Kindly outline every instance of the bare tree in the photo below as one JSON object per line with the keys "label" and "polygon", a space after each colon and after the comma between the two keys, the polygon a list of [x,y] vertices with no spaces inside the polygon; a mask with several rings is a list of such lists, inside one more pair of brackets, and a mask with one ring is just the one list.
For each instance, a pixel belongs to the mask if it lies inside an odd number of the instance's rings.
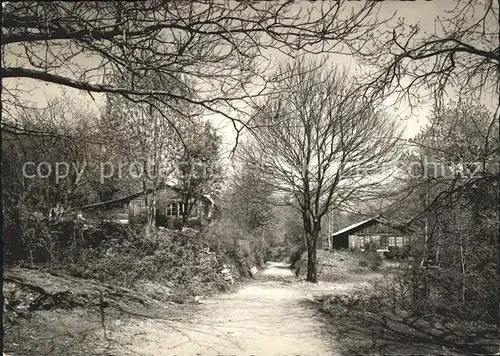
{"label": "bare tree", "polygon": [[282,68],[279,73],[287,73],[288,78],[281,82],[277,90],[279,94],[256,108],[256,127],[254,131],[253,147],[246,152],[248,159],[252,159],[255,167],[264,171],[274,178],[276,189],[294,197],[292,204],[299,210],[302,216],[308,254],[308,264],[307,281],[317,282],[316,259],[316,247],[323,217],[330,211],[346,204],[353,204],[372,195],[376,187],[386,178],[383,166],[391,160],[399,135],[396,125],[380,110],[376,110],[370,103],[363,100],[349,83],[349,77],[340,71],[333,69],[314,70],[315,64],[301,60]]}
{"label": "bare tree", "polygon": [[7,261],[11,263],[22,257],[23,250],[28,252],[33,263],[36,246],[44,246],[49,254],[50,258],[54,257],[53,252],[54,240],[49,233],[54,224],[58,223],[62,217],[74,207],[92,201],[94,192],[87,171],[87,163],[91,161],[99,147],[96,138],[97,116],[76,106],[67,99],[52,100],[48,108],[41,110],[25,110],[27,115],[18,118],[22,131],[6,129],[2,131],[2,188],[3,213],[6,217],[4,232],[7,241],[6,250]]}
{"label": "bare tree", "polygon": [[[241,103],[265,92],[268,79],[263,74],[271,56],[277,53],[292,55],[298,51],[346,53],[356,51],[370,38],[370,31],[381,22],[374,15],[378,6],[374,1],[356,5],[346,1],[299,4],[293,1],[251,2],[170,2],[166,1],[106,2],[27,2],[9,2],[3,7],[2,24],[2,78],[26,78],[59,84],[94,93],[113,93],[128,96],[134,95],[147,102],[153,97],[169,105],[173,102],[192,103],[235,120],[242,107]],[[199,91],[198,97],[186,96],[161,88],[143,88],[134,80],[145,75],[154,77],[161,81],[177,81],[180,73],[187,80],[177,83],[188,91]],[[130,80],[119,85],[109,80],[109,73],[118,76],[125,74]],[[6,93],[11,104],[20,104],[14,88],[7,87]]]}
{"label": "bare tree", "polygon": [[3,182],[6,188],[2,194],[7,207],[12,208],[23,205],[27,212],[35,212],[42,213],[47,219],[51,208],[58,204],[61,209],[60,213],[67,212],[79,200],[86,202],[93,199],[85,166],[91,160],[94,152],[98,150],[97,125],[97,115],[88,112],[65,99],[51,100],[49,107],[41,110],[30,110],[18,119],[22,131],[6,128],[2,131],[3,145],[4,171]]}

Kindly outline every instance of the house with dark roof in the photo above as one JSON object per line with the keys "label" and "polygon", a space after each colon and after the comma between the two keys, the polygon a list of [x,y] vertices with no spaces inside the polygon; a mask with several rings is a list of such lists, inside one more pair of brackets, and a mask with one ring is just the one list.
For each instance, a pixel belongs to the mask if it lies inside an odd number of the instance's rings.
{"label": "house with dark roof", "polygon": [[369,248],[371,244],[379,253],[388,252],[393,248],[402,248],[411,245],[412,239],[412,231],[408,228],[391,222],[382,215],[374,217],[355,223],[342,229],[327,237],[329,249],[359,249],[363,251]]}
{"label": "house with dark roof", "polygon": [[[156,190],[155,195],[156,225],[166,227],[172,229],[176,229],[180,226],[184,214],[188,214],[185,226],[193,228],[199,228],[209,222],[213,216],[216,208],[214,202],[208,195],[204,195],[189,203],[192,207],[190,212],[188,213],[189,208],[183,201],[182,191],[178,188],[174,186],[166,184]],[[109,220],[119,222],[126,224],[143,224],[146,220],[146,196],[149,201],[152,197],[153,191],[149,188],[148,191],[142,191],[127,196],[112,200],[80,207],[74,210],[82,211],[86,217],[102,220]]]}

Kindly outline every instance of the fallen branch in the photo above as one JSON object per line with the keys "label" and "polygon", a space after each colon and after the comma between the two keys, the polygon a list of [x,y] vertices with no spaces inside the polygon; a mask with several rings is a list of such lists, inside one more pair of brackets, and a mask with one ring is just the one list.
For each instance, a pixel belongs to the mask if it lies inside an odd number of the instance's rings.
{"label": "fallen branch", "polygon": [[[47,272],[19,269],[5,271],[4,276],[4,282],[10,282],[20,286],[24,289],[29,289],[39,295],[28,305],[28,310],[46,310],[54,308],[72,308],[78,306],[94,306],[107,307],[111,303],[120,303],[126,300],[132,301],[140,304],[143,306],[152,306],[158,304],[155,300],[126,288],[91,280],[82,279],[53,272],[49,273]],[[101,293],[107,300],[101,299]]]}

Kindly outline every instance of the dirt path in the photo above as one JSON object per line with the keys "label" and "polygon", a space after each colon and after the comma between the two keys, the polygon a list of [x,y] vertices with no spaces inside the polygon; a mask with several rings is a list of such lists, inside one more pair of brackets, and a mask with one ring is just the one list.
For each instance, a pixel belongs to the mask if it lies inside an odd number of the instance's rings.
{"label": "dirt path", "polygon": [[[333,336],[326,331],[322,322],[322,315],[307,304],[308,300],[312,300],[312,294],[320,294],[322,290],[331,292],[337,288],[345,289],[350,287],[345,285],[325,284],[316,285],[312,289],[304,283],[291,283],[294,277],[292,271],[277,263],[272,264],[257,274],[256,281],[242,288],[238,292],[220,296],[203,301],[190,316],[181,318],[177,321],[152,319],[136,320],[127,325],[123,325],[119,334],[111,337],[123,347],[125,338],[118,335],[127,335],[126,342],[128,351],[135,355],[261,355],[265,356],[282,355],[296,355],[307,356],[336,355]],[[277,277],[284,280],[268,280]]]}

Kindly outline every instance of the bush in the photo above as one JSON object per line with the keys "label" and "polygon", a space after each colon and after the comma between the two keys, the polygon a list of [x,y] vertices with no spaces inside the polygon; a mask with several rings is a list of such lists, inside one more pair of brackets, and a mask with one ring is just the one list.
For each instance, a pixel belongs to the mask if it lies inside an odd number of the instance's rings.
{"label": "bush", "polygon": [[369,242],[365,244],[364,248],[365,252],[376,252],[378,248],[378,244],[374,242]]}
{"label": "bush", "polygon": [[340,305],[349,308],[360,307],[372,310],[376,310],[380,300],[378,295],[374,293],[368,287],[342,292],[337,293],[332,295],[325,295],[323,298],[323,310],[328,310],[329,306],[333,304]]}
{"label": "bush", "polygon": [[388,259],[405,259],[411,256],[411,247],[412,246],[408,245],[406,246],[389,246],[388,248],[388,252],[384,252],[384,257]]}
{"label": "bush", "polygon": [[[362,252],[358,253],[354,253],[346,249],[346,250],[327,251],[321,250],[317,250],[317,267],[318,279],[322,281],[335,282],[356,279],[359,273],[366,273],[369,266],[369,262],[366,258],[366,253]],[[307,270],[307,253],[304,252],[296,266],[300,263],[300,269],[298,272],[298,276],[305,277]],[[360,265],[364,265],[366,267],[361,267]]]}
{"label": "bush", "polygon": [[497,278],[492,267],[490,274],[472,275],[467,279],[467,287],[464,295],[462,289],[463,277],[460,272],[438,267],[425,267],[413,266],[413,268],[408,268],[375,281],[370,293],[372,303],[371,308],[375,311],[381,308],[386,308],[395,313],[403,311],[415,316],[422,316],[426,318],[440,317],[450,320],[469,321],[480,320],[486,323],[494,324],[496,319],[496,291],[489,287]]}
{"label": "bush", "polygon": [[194,295],[212,292],[219,290],[226,290],[229,286],[221,274],[223,262],[216,253],[210,251],[209,245],[204,241],[199,233],[189,234],[163,229],[146,236],[138,232],[128,235],[126,240],[116,239],[108,241],[107,245],[100,251],[101,258],[97,257],[85,265],[87,275],[97,278],[103,281],[116,283],[131,288],[135,288],[144,281],[150,281],[169,286],[177,293],[188,295]]}
{"label": "bush", "polygon": [[290,256],[289,259],[291,266],[295,267],[299,267],[302,261],[304,253],[306,252],[306,247],[302,244],[298,245],[296,245],[293,249],[293,251]]}
{"label": "bush", "polygon": [[261,229],[250,232],[243,229],[230,219],[225,218],[214,221],[203,233],[203,240],[205,240],[212,250],[225,257],[226,263],[235,265],[240,276],[245,277],[250,277],[249,269],[255,266],[262,266],[266,252],[269,248],[264,239],[264,233]]}
{"label": "bush", "polygon": [[159,229],[146,236],[141,227],[133,227],[110,222],[99,223],[92,226],[85,226],[82,221],[63,221],[57,224],[48,224],[46,229],[38,227],[39,237],[36,244],[29,246],[21,257],[20,262],[41,267],[45,267],[80,278],[93,278],[109,283],[135,289],[146,280],[163,286],[167,286],[175,292],[186,295],[202,294],[228,289],[229,285],[220,272],[225,261],[224,255],[211,251],[210,246],[203,238],[200,233],[194,232],[189,233]]}
{"label": "bush", "polygon": [[362,267],[368,267],[370,270],[375,271],[379,269],[382,264],[382,259],[379,253],[375,251],[366,251],[364,252],[360,252],[358,255],[360,259],[359,262],[359,266]]}

